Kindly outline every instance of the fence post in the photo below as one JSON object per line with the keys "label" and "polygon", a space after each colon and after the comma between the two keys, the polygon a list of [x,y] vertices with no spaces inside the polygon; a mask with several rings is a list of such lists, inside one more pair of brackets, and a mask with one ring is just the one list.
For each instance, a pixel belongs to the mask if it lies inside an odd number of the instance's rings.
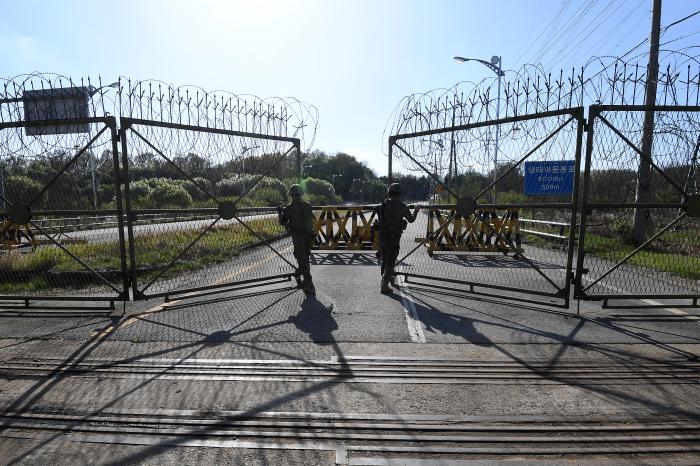
{"label": "fence post", "polygon": [[128,301],[129,278],[127,268],[124,228],[124,212],[123,208],[121,187],[122,179],[119,163],[118,144],[119,136],[115,118],[110,118],[109,122],[111,131],[113,166],[115,180],[114,184],[115,190],[115,198],[117,214],[117,224],[119,240],[119,248],[122,282],[124,297]]}
{"label": "fence post", "polygon": [[581,296],[584,269],[584,262],[585,256],[584,252],[586,228],[587,218],[590,213],[588,206],[591,161],[593,148],[594,126],[598,113],[598,107],[594,105],[589,107],[588,117],[586,147],[585,154],[584,174],[580,207],[581,205],[579,232],[578,237],[578,245],[575,281],[574,297],[580,300]]}

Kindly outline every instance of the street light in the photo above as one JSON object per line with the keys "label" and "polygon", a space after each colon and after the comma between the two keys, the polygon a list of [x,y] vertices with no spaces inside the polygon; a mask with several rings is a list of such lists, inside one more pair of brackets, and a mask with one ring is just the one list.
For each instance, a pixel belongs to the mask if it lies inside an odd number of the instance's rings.
{"label": "street light", "polygon": [[353,204],[355,201],[355,194],[356,192],[354,186],[355,186],[355,182],[359,181],[363,181],[360,179],[353,179],[352,186],[352,196]]}
{"label": "street light", "polygon": [[119,83],[117,80],[116,82],[96,88],[93,86],[88,86],[89,92],[89,96],[91,97],[97,93],[99,91],[104,88],[117,88],[119,87]]}
{"label": "street light", "polygon": [[332,174],[332,179],[331,183],[333,190],[333,194],[335,197],[336,191],[334,181],[335,177],[340,176],[342,175],[336,174]]}
{"label": "street light", "polygon": [[[97,188],[98,182],[96,175],[96,165],[95,156],[92,152],[87,152],[90,166],[91,178],[93,208],[97,211],[98,205]],[[105,88],[119,88],[119,82],[118,81],[96,88],[91,85],[87,87],[88,91],[88,97],[91,98],[101,90]],[[88,140],[91,134],[89,124],[88,127]],[[81,146],[76,145],[74,150],[79,150]]]}
{"label": "street light", "polygon": [[[502,57],[498,56],[492,56],[491,62],[480,59],[468,58],[456,56],[452,58],[459,63],[464,63],[468,61],[475,61],[481,63],[495,73],[498,77],[497,92],[497,98],[496,119],[498,120],[500,116],[500,103],[501,83],[501,79],[505,74],[502,70]],[[493,202],[495,205],[497,196],[495,183],[498,176],[497,168],[500,125],[497,124],[494,151],[494,175],[493,198]]]}
{"label": "street light", "polygon": [[361,182],[361,203],[364,204],[364,188],[369,181],[364,180],[364,181]]}

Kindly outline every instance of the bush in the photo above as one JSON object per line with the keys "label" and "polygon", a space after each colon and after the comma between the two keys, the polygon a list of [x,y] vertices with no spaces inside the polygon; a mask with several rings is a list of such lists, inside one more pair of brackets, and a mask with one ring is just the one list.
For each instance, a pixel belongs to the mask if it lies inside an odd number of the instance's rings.
{"label": "bush", "polygon": [[263,177],[255,188],[268,188],[276,190],[284,199],[287,194],[287,186],[280,180],[276,178],[268,177]]}
{"label": "bush", "polygon": [[135,181],[130,183],[130,187],[131,199],[137,203],[144,202],[152,190],[146,178],[141,180]]}
{"label": "bush", "polygon": [[244,191],[245,187],[250,187],[254,181],[253,177],[249,175],[235,175],[231,177],[223,179],[216,184],[216,193],[220,196],[240,196]]}
{"label": "bush", "polygon": [[165,207],[177,207],[184,208],[190,206],[193,202],[192,198],[183,187],[172,184],[163,183],[155,187],[148,195],[147,202],[148,206],[152,208]]}
{"label": "bush", "polygon": [[319,179],[310,177],[305,180],[306,192],[310,194],[326,196],[332,196],[334,192],[333,186],[329,182]]}
{"label": "bush", "polygon": [[[210,197],[200,188],[196,185],[191,180],[187,179],[188,180],[174,180],[177,181],[181,181],[180,185],[183,187],[194,200],[204,200]],[[211,192],[211,183],[206,179],[202,177],[195,177],[194,179],[198,185]]]}
{"label": "bush", "polygon": [[114,188],[113,184],[101,184],[98,188],[98,199],[100,204],[104,204],[113,201],[115,197]]}
{"label": "bush", "polygon": [[5,190],[6,196],[12,203],[22,203],[27,204],[40,192],[43,186],[42,184],[26,176],[16,175],[8,177],[5,181]]}
{"label": "bush", "polygon": [[286,197],[280,194],[278,190],[270,187],[263,188],[256,188],[252,195],[252,200],[255,205],[260,206],[279,206],[285,203]]}
{"label": "bush", "polygon": [[[219,181],[216,185],[216,191],[219,196],[240,196],[245,190],[250,188],[257,180],[259,176],[249,175],[236,175]],[[260,190],[275,190],[282,198],[286,198],[287,186],[280,180],[276,178],[267,177],[263,177],[256,185],[252,193],[247,195],[251,195],[256,198],[256,192]]]}

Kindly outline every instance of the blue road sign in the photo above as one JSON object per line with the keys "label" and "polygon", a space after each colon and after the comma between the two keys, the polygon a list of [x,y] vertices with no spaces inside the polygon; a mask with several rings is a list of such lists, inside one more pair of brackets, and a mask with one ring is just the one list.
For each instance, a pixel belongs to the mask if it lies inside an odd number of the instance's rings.
{"label": "blue road sign", "polygon": [[563,160],[561,161],[541,161],[525,162],[524,166],[525,171],[524,194],[533,195],[564,194],[571,194],[573,190],[573,182],[576,168],[574,160]]}

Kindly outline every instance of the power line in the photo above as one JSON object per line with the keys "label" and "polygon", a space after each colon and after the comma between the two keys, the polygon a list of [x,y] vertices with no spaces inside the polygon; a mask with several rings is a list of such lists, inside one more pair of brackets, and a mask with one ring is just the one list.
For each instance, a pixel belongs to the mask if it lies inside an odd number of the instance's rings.
{"label": "power line", "polygon": [[700,14],[700,10],[693,12],[685,17],[678,20],[670,24],[664,28],[664,31],[670,28],[671,27],[683,22],[698,14]]}
{"label": "power line", "polygon": [[[552,20],[544,27],[540,33],[530,44],[525,50],[513,63],[519,64],[522,58],[526,55],[535,44],[548,30],[551,27],[556,23],[570,4],[572,0],[564,0],[561,5],[560,8]],[[556,27],[553,29],[556,30]]]}
{"label": "power line", "polygon": [[[666,26],[661,29],[661,34],[665,33],[668,29],[698,14],[700,14],[700,10],[685,17],[673,22]],[[649,40],[646,36],[645,38],[632,48],[617,58],[621,59],[628,55],[645,43]],[[613,62],[608,65],[589,78],[587,78],[584,84],[588,82],[605,71],[615,63]],[[698,32],[691,34],[692,36]]]}
{"label": "power line", "polygon": [[542,47],[531,62],[540,62],[543,57],[560,41],[572,30],[575,26],[591,9],[599,0],[587,0],[587,2],[580,7],[566,22],[564,25],[564,29],[560,30],[552,39]]}
{"label": "power line", "polygon": [[[611,28],[605,34],[601,34],[601,38],[595,43],[578,54],[573,56],[576,58],[569,61],[576,63],[582,59],[586,60],[591,56],[591,52],[596,51],[600,54],[600,48],[603,44],[612,42],[615,37],[621,37],[620,41],[615,44],[615,47],[619,47],[622,42],[629,37],[629,34],[646,18],[646,12],[642,10],[639,16],[639,6],[647,0],[640,0],[619,23],[614,23]],[[632,19],[636,12],[637,18]],[[627,25],[627,29],[622,28]]]}
{"label": "power line", "polygon": [[[590,37],[593,33],[606,24],[607,20],[599,21],[597,20],[606,13],[611,6],[615,3],[611,2],[596,15],[583,29],[580,33],[565,44],[549,62],[545,68],[548,68],[550,64],[558,60],[560,63],[578,51],[580,46],[584,44]],[[621,0],[615,9],[608,15],[608,19],[615,13],[625,4],[625,0]],[[606,33],[601,35],[603,36],[599,43],[611,35],[611,31],[616,32],[615,27]],[[636,7],[623,19],[622,23],[632,14],[636,11]],[[578,37],[582,37],[579,41],[575,43],[574,42]],[[595,27],[590,27],[597,22]],[[639,5],[640,3],[645,0],[640,0]]]}

